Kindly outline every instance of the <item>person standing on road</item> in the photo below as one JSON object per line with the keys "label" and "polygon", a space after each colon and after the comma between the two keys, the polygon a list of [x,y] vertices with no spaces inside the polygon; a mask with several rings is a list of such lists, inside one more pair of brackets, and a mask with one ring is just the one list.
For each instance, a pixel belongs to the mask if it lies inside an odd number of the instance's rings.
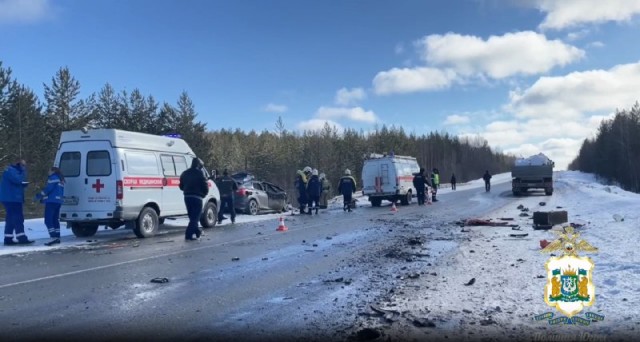
{"label": "person standing on road", "polygon": [[356,192],[356,183],[355,179],[351,175],[351,171],[348,169],[346,169],[343,176],[340,180],[338,187],[338,191],[343,195],[343,211],[351,212],[352,195]]}
{"label": "person standing on road", "polygon": [[418,201],[418,205],[424,205],[425,203],[425,190],[427,186],[428,183],[425,175],[424,176],[425,169],[421,167],[419,173],[414,174],[413,183],[415,190],[416,188],[416,193]]}
{"label": "person standing on road", "polygon": [[190,241],[195,240],[199,240],[201,232],[198,226],[203,206],[203,199],[208,195],[209,187],[204,172],[202,171],[203,163],[199,158],[194,158],[189,169],[185,170],[180,176],[180,181],[179,188],[183,191],[184,197],[184,201],[186,206],[189,219],[189,223],[185,232],[185,240]]}
{"label": "person standing on road", "polygon": [[[9,165],[3,174],[0,186],[0,201],[4,205],[6,213],[4,243],[5,246],[14,245],[24,245],[34,243],[34,241],[28,239],[24,231],[24,216],[23,212],[24,194],[24,189],[28,186],[26,167],[26,161],[23,159],[18,159],[15,164]],[[14,232],[17,242],[14,241]]]}
{"label": "person standing on road", "polygon": [[330,195],[331,185],[329,181],[324,173],[321,173],[319,176],[321,183],[322,190],[320,198],[320,209],[324,209],[328,208],[328,199]]}
{"label": "person standing on road", "polygon": [[234,204],[234,194],[238,187],[236,182],[233,178],[229,176],[227,168],[223,172],[223,176],[220,178],[218,186],[220,192],[221,200],[221,207],[218,213],[218,223],[221,223],[224,218],[223,214],[225,207],[229,210],[231,218],[231,223],[235,223],[235,218],[236,216]]}
{"label": "person standing on road", "polygon": [[47,184],[43,190],[35,195],[35,200],[45,204],[44,221],[51,239],[53,239],[44,245],[49,246],[60,243],[60,220],[59,222],[60,209],[63,202],[64,190],[64,185],[65,181],[60,169],[56,167],[52,167],[49,172]]}
{"label": "person standing on road", "polygon": [[490,171],[486,170],[483,176],[483,179],[485,183],[485,188],[486,192],[489,192],[490,190],[490,181],[492,177],[489,173],[489,172]]}
{"label": "person standing on road", "polygon": [[436,197],[438,188],[439,186],[439,172],[437,168],[433,168],[432,171],[431,176],[432,196],[432,202],[436,202],[438,201]]}
{"label": "person standing on road", "polygon": [[450,183],[451,181],[451,188],[452,190],[456,190],[456,178],[454,173],[452,173],[451,179]]}
{"label": "person standing on road", "polygon": [[318,214],[319,207],[319,203],[322,190],[322,185],[318,175],[318,170],[313,168],[312,173],[307,185],[307,191],[309,202],[309,206],[307,214],[312,214],[312,209],[315,209],[315,214]]}
{"label": "person standing on road", "polygon": [[307,166],[302,171],[298,170],[296,173],[296,178],[294,183],[298,193],[299,212],[301,214],[305,213],[306,206],[308,201],[307,190],[307,184],[308,180],[307,169],[309,174],[312,172],[311,168]]}

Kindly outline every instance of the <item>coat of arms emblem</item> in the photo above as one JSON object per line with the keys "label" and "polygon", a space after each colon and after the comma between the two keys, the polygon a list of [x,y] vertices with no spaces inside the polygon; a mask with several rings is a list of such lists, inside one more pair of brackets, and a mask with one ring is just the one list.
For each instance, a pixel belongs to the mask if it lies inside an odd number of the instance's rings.
{"label": "coat of arms emblem", "polygon": [[595,301],[595,287],[593,283],[593,272],[595,265],[589,257],[579,257],[578,252],[597,252],[597,249],[585,241],[579,239],[579,235],[571,225],[558,232],[558,239],[546,246],[541,252],[548,253],[562,251],[562,257],[552,257],[546,262],[545,266],[547,273],[547,282],[544,292],[545,301],[549,306],[554,307],[560,312],[570,318],[579,313],[586,307],[593,305]]}

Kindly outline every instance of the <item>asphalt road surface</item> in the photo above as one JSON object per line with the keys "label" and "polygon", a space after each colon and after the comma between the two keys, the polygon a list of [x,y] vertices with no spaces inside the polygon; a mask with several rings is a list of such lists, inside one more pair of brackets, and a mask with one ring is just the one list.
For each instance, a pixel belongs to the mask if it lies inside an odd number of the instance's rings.
{"label": "asphalt road surface", "polygon": [[[340,211],[310,216],[286,216],[287,232],[276,232],[277,222],[267,221],[223,226],[207,230],[200,242],[184,241],[184,227],[165,227],[165,234],[147,239],[135,239],[132,234],[124,234],[110,240],[101,240],[88,246],[63,248],[48,251],[0,256],[0,329],[3,340],[68,339],[90,339],[95,341],[144,339],[149,340],[192,340],[231,339],[236,341],[329,340],[353,339],[354,321],[362,308],[393,287],[393,280],[372,284],[367,276],[372,271],[385,273],[387,265],[383,253],[387,245],[400,238],[397,222],[426,222],[441,224],[484,213],[515,200],[510,195],[509,184],[500,184],[485,194],[483,189],[461,190],[440,196],[440,201],[429,206],[417,206],[415,201],[409,206],[399,206],[397,213],[391,213],[387,201],[379,208],[361,207],[348,214]],[[153,278],[167,278],[167,283],[152,283]],[[389,219],[395,220],[396,226],[389,226]]]}

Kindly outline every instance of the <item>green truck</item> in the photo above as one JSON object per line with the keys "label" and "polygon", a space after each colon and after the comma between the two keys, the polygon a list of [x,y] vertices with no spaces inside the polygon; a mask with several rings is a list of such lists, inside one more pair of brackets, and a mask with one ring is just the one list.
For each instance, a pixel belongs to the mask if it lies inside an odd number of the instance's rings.
{"label": "green truck", "polygon": [[513,166],[511,171],[512,175],[512,190],[514,196],[519,196],[525,193],[530,189],[544,189],[545,195],[549,196],[553,194],[553,172],[554,162],[543,154],[539,154],[526,158],[518,158]]}

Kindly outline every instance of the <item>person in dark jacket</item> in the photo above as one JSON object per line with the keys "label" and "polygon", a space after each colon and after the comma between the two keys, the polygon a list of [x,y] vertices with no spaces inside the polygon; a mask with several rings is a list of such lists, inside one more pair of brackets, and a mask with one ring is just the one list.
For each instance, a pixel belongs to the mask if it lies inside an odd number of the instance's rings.
{"label": "person in dark jacket", "polygon": [[309,203],[308,214],[312,214],[312,209],[315,209],[315,214],[318,214],[320,197],[322,192],[322,184],[319,178],[317,169],[313,169],[312,173],[307,185],[308,203]]}
{"label": "person in dark jacket", "polygon": [[489,173],[488,170],[486,170],[483,176],[483,179],[485,183],[485,188],[486,192],[489,192],[490,190],[490,181],[492,177]]}
{"label": "person in dark jacket", "polygon": [[451,179],[450,181],[451,185],[451,189],[454,190],[456,190],[456,177],[454,173],[452,173]]}
{"label": "person in dark jacket", "polygon": [[199,240],[201,233],[198,224],[203,208],[203,199],[208,195],[209,187],[204,172],[202,171],[203,165],[202,161],[198,158],[194,158],[189,169],[185,170],[180,176],[180,181],[179,188],[183,191],[185,204],[186,206],[189,219],[189,223],[185,233],[185,240]]}
{"label": "person in dark jacket", "polygon": [[[6,213],[5,226],[4,245],[29,244],[35,242],[28,239],[24,231],[24,216],[23,212],[24,194],[24,189],[28,186],[26,167],[26,160],[20,159],[14,164],[9,165],[3,174],[0,186],[0,201],[4,205]],[[17,242],[14,241],[14,232]]]}
{"label": "person in dark jacket", "polygon": [[56,167],[52,167],[49,172],[47,184],[43,190],[35,195],[35,199],[40,202],[45,204],[44,221],[51,239],[53,239],[48,242],[44,244],[48,246],[60,243],[60,223],[59,221],[60,209],[63,202],[64,190],[64,185],[65,181],[60,169]]}
{"label": "person in dark jacket", "polygon": [[345,169],[343,177],[339,180],[338,190],[343,196],[343,211],[352,212],[351,208],[352,196],[356,191],[356,183],[355,179],[351,176],[351,172],[349,169]]}
{"label": "person in dark jacket", "polygon": [[418,201],[418,205],[424,205],[425,203],[425,193],[428,183],[428,182],[425,175],[424,176],[425,169],[421,167],[419,173],[414,174],[413,183],[415,190],[416,188],[416,193]]}
{"label": "person in dark jacket", "polygon": [[226,207],[229,211],[231,216],[231,222],[235,223],[236,216],[234,202],[234,194],[238,189],[237,183],[233,178],[229,176],[227,169],[225,169],[222,176],[217,183],[220,192],[221,200],[221,205],[220,209],[218,213],[218,223],[221,223],[224,218],[223,213]]}

